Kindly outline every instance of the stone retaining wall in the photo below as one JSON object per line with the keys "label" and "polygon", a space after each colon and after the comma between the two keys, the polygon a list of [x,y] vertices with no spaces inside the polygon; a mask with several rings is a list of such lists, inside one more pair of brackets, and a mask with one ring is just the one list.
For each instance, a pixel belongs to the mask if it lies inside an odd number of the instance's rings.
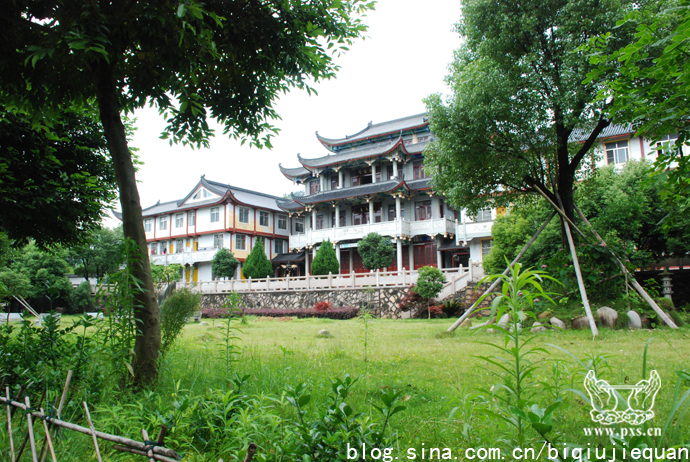
{"label": "stone retaining wall", "polygon": [[[407,292],[408,288],[396,287],[367,288],[354,288],[326,289],[321,290],[238,292],[241,298],[241,306],[247,309],[271,308],[288,309],[310,308],[319,301],[329,301],[335,306],[344,306],[369,307],[372,315],[383,318],[400,319],[410,317],[410,313],[398,310],[398,305]],[[223,306],[228,295],[224,294],[203,294],[201,308],[219,308]]]}

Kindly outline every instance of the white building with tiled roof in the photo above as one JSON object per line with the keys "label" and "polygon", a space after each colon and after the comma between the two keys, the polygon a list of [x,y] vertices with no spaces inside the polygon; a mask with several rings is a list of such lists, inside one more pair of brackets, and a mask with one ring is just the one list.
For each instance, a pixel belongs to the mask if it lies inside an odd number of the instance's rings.
{"label": "white building with tiled roof", "polygon": [[[212,281],[211,260],[220,247],[229,249],[240,262],[244,262],[257,239],[263,237],[266,255],[269,259],[288,251],[288,216],[277,204],[278,197],[209,180],[202,176],[200,180],[185,197],[179,200],[156,204],[143,210],[144,227],[152,264],[165,265],[178,263],[184,266],[183,281]],[[241,278],[241,265],[236,276]]]}
{"label": "white building with tiled roof", "polygon": [[[328,151],[327,155],[316,158],[296,157],[301,166],[293,168],[280,167],[282,173],[296,184],[304,184],[304,196],[293,196],[291,200],[279,200],[278,204],[291,218],[290,247],[303,265],[300,272],[308,271],[317,247],[328,238],[335,244],[342,274],[366,271],[357,250],[357,242],[371,231],[390,238],[396,248],[396,254],[387,269],[393,271],[404,268],[409,270],[428,265],[449,268],[468,265],[469,259],[479,263],[491,247],[491,227],[497,211],[486,209],[473,218],[451,208],[440,195],[434,193],[424,167],[423,149],[434,139],[425,113],[368,126],[356,134],[337,139],[320,136],[317,131],[317,138]],[[305,260],[304,248],[309,258]]]}

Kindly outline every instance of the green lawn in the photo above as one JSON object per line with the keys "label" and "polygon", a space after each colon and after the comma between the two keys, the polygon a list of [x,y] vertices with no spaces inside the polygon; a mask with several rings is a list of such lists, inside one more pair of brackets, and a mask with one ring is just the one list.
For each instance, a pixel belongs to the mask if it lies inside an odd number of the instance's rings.
{"label": "green lawn", "polygon": [[[313,398],[307,406],[307,418],[315,418],[329,398],[331,380],[348,375],[361,378],[347,402],[378,424],[382,421],[371,405],[378,403],[382,388],[404,391],[406,410],[391,419],[391,430],[397,434],[397,453],[403,461],[407,448],[449,447],[501,446],[499,440],[512,434],[504,423],[479,412],[496,404],[488,389],[498,381],[489,371],[497,369],[476,358],[496,353],[489,344],[503,344],[503,335],[459,329],[453,336],[443,333],[454,320],[370,320],[367,358],[364,362],[364,324],[359,320],[249,318],[247,325],[233,320],[230,325],[241,330],[235,343],[240,349],[230,373],[226,373],[223,344],[225,320],[211,320],[187,325],[179,341],[162,361],[159,383],[153,391],[109,396],[92,406],[96,428],[135,438],[143,425],[154,433],[158,422],[174,421],[167,444],[186,454],[185,460],[204,461],[231,460],[232,451],[208,453],[201,448],[193,420],[184,410],[186,397],[223,401],[219,396],[235,386],[230,382],[235,373],[250,375],[241,393],[253,397],[254,403],[219,436],[241,447],[254,440],[266,451],[265,460],[294,460],[268,450],[281,433],[281,421],[298,419],[293,407],[279,399],[285,389],[306,383]],[[551,331],[537,335],[534,343],[546,349],[532,359],[542,361],[535,373],[536,393],[532,401],[546,407],[560,396],[564,402],[556,412],[551,437],[570,442],[594,445],[607,442],[605,437],[584,437],[582,426],[593,426],[589,413],[592,407],[567,389],[584,390],[582,381],[586,369],[565,353],[549,345],[558,345],[586,363],[594,360],[610,384],[634,384],[642,378],[642,360],[646,343],[652,338],[647,359],[648,370],[657,369],[663,384],[656,400],[653,428],[662,426],[670,411],[677,371],[687,368],[690,329],[683,328],[630,331],[601,330],[600,338],[593,340],[589,331]],[[89,438],[78,436],[63,441],[74,453],[90,454]],[[688,415],[672,422],[681,432],[681,441],[688,441]],[[540,436],[529,428],[524,445],[540,447]],[[106,449],[106,460],[138,460]],[[327,339],[316,336],[322,328],[331,332]],[[7,441],[0,431],[0,447]],[[689,388],[686,381],[680,388],[683,393]],[[63,324],[71,319],[63,316]]]}

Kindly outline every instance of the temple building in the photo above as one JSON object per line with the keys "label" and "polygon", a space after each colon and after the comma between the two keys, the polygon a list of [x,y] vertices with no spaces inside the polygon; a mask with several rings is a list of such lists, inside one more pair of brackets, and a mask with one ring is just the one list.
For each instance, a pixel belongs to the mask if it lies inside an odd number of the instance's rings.
{"label": "temple building", "polygon": [[491,227],[496,216],[496,210],[486,209],[472,217],[450,207],[441,196],[434,191],[424,166],[423,150],[434,139],[425,113],[377,124],[370,124],[358,133],[337,139],[315,135],[328,153],[315,159],[296,156],[300,166],[292,168],[279,167],[286,178],[304,187],[303,195],[293,193],[291,200],[277,200],[277,204],[290,218],[289,245],[292,253],[273,260],[285,267],[298,267],[300,275],[307,271],[318,247],[326,239],[335,243],[341,274],[367,271],[357,250],[358,241],[371,232],[390,238],[397,251],[387,270],[414,269],[429,265],[445,268],[467,266],[470,259],[478,263],[491,249]]}
{"label": "temple building", "polygon": [[[151,263],[159,265],[179,264],[184,267],[182,280],[188,282],[209,281],[214,279],[211,269],[211,260],[220,248],[228,248],[242,264],[259,238],[263,238],[265,253],[269,259],[278,255],[288,252],[288,215],[275,205],[278,197],[209,180],[202,176],[199,181],[183,199],[156,204],[143,210],[144,228],[149,249]],[[242,277],[241,266],[237,270],[236,278]]]}

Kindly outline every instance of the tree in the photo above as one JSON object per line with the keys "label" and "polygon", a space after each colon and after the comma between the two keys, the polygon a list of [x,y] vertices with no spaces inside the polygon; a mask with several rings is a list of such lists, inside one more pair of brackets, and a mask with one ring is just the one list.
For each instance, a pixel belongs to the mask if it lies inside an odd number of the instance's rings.
{"label": "tree", "polygon": [[370,233],[358,242],[358,251],[362,259],[363,266],[370,270],[379,269],[390,265],[394,254],[395,250],[389,239],[382,236],[377,233]]}
{"label": "tree", "polygon": [[236,270],[240,263],[229,250],[225,248],[220,248],[211,260],[213,275],[217,278],[231,278],[235,275]]}
{"label": "tree", "polygon": [[427,299],[427,307],[429,319],[430,319],[431,311],[429,307],[431,300],[440,293],[446,280],[445,276],[438,268],[430,266],[425,266],[418,269],[418,277],[416,285],[411,290],[422,297]]}
{"label": "tree", "polygon": [[[680,146],[690,144],[690,126],[687,122],[690,115],[690,108],[687,103],[690,92],[690,1],[682,0],[674,4],[661,3],[661,7],[653,3],[651,8],[635,10],[627,14],[620,23],[636,27],[635,39],[630,43],[625,43],[611,51],[609,43],[616,38],[616,32],[608,32],[591,40],[589,50],[592,54],[591,61],[594,67],[588,79],[601,85],[599,99],[611,101],[609,112],[620,120],[633,124],[637,131],[661,143],[655,163],[656,174],[666,181],[662,196],[667,202],[676,204],[670,211],[678,218],[682,218],[690,204],[690,159],[681,152]],[[674,147],[663,143],[665,136],[678,134]]]}
{"label": "tree", "polygon": [[340,268],[333,245],[329,239],[328,239],[322,243],[318,250],[316,255],[313,260],[311,267],[311,271],[313,275],[327,275],[330,273],[335,274],[339,274]]}
{"label": "tree", "polygon": [[318,2],[259,2],[235,1],[198,3],[193,0],[162,0],[146,2],[114,2],[102,0],[87,2],[17,0],[5,6],[0,22],[0,103],[32,115],[33,121],[50,120],[58,109],[95,99],[113,163],[122,207],[124,236],[136,243],[140,256],[129,263],[134,277],[145,290],[137,292],[135,307],[136,337],[133,369],[135,384],[151,383],[156,377],[161,338],[159,310],[154,293],[134,167],[121,114],[151,103],[167,118],[166,134],[171,140],[197,147],[206,146],[213,133],[206,120],[210,116],[220,122],[226,135],[270,148],[270,137],[278,131],[269,121],[278,117],[273,105],[279,95],[291,88],[305,88],[311,92],[307,78],[316,81],[333,77],[337,68],[331,57],[342,51],[365,31],[360,16],[374,5],[363,0],[325,0]]}
{"label": "tree", "polygon": [[11,271],[22,275],[28,279],[30,283],[28,294],[29,302],[33,305],[43,306],[49,309],[56,307],[60,304],[69,305],[73,285],[65,275],[68,271],[68,266],[66,262],[66,250],[59,248],[54,248],[47,250],[43,250],[33,243],[25,246],[16,254],[10,265]]}
{"label": "tree", "polygon": [[26,116],[12,113],[0,106],[0,198],[0,227],[17,245],[26,244],[30,238],[42,247],[58,243],[69,244],[83,241],[85,235],[97,229],[106,209],[115,198],[116,183],[112,164],[107,156],[106,142],[94,110],[90,108],[82,110],[68,109],[53,120],[51,126],[36,128]]}
{"label": "tree", "polygon": [[[633,8],[632,3],[615,0],[596,2],[589,0],[529,1],[517,2],[509,0],[462,0],[462,18],[457,28],[464,42],[451,66],[451,75],[446,78],[454,93],[445,104],[438,94],[426,98],[432,130],[438,139],[425,151],[425,169],[432,175],[435,189],[445,194],[449,203],[473,213],[487,207],[513,205],[526,195],[543,191],[557,205],[559,195],[566,215],[574,221],[573,185],[582,165],[601,131],[610,124],[605,103],[596,98],[598,86],[582,83],[593,66],[580,48],[591,37],[611,30],[626,8]],[[615,46],[630,35],[623,26],[617,39],[609,44]],[[573,137],[581,143],[570,143]]]}
{"label": "tree", "polygon": [[122,228],[119,227],[114,230],[107,228],[100,227],[89,234],[84,243],[74,246],[69,249],[69,260],[74,267],[75,274],[85,277],[87,279],[94,277],[100,280],[107,274],[118,270],[118,262],[120,255],[120,247],[122,243]]}
{"label": "tree", "polygon": [[266,256],[264,246],[263,238],[257,238],[249,255],[245,260],[244,264],[242,267],[242,272],[245,278],[259,279],[263,278],[270,277],[273,272],[272,264]]}
{"label": "tree", "polygon": [[179,264],[171,264],[169,265],[152,265],[151,268],[153,280],[154,284],[170,284],[180,279],[183,266]]}

